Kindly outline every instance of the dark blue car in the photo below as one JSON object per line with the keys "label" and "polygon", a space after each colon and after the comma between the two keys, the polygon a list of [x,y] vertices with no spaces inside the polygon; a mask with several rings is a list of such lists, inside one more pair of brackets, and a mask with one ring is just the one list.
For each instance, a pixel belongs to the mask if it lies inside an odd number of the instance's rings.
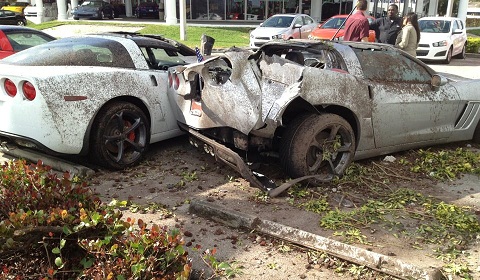
{"label": "dark blue car", "polygon": [[91,1],[85,1],[79,6],[74,9],[72,13],[74,19],[77,20],[81,18],[96,19],[103,19],[107,17],[114,20],[115,15],[115,11],[114,7],[110,3],[103,1],[99,0],[95,0]]}

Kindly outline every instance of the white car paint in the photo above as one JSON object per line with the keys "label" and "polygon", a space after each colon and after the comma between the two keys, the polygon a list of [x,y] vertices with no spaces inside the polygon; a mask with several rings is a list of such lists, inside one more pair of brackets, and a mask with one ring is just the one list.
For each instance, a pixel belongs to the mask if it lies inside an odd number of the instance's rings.
{"label": "white car paint", "polygon": [[[86,35],[56,40],[59,45],[42,45],[31,51],[27,50],[17,54],[11,59],[3,60],[0,66],[0,109],[0,136],[2,140],[10,140],[19,145],[35,148],[51,154],[91,154],[93,131],[101,123],[105,124],[100,129],[109,131],[110,135],[105,134],[100,142],[124,133],[128,139],[132,144],[141,137],[146,141],[138,150],[143,154],[149,144],[177,136],[183,134],[178,127],[167,97],[168,74],[161,66],[167,64],[167,59],[181,61],[184,56],[163,57],[155,56],[158,66],[150,67],[139,45],[127,35]],[[139,116],[135,121],[123,119],[123,130],[135,126],[138,119],[149,128],[143,135],[131,132],[119,131],[117,135],[105,122],[99,121],[113,105],[121,103],[135,105],[145,116],[145,122]],[[157,43],[147,38],[139,43],[143,46],[155,46],[161,51],[167,44],[172,51],[177,48],[165,42]],[[32,100],[27,100],[23,86],[27,82],[32,84],[36,92],[36,97]],[[10,81],[16,86],[17,94],[11,97],[6,89],[6,81]],[[106,167],[118,169],[135,164],[137,159],[123,165],[123,160]],[[91,54],[96,59],[90,64],[88,54],[80,56],[80,50],[98,51]],[[190,49],[188,58],[195,58],[195,52]],[[118,109],[118,119],[123,118],[123,112]],[[76,66],[80,61],[86,64]],[[116,129],[121,130],[118,121]],[[111,54],[106,53],[107,47]],[[46,59],[49,64],[44,66]]]}
{"label": "white car paint", "polygon": [[446,17],[425,17],[418,20],[421,32],[419,44],[417,50],[417,58],[424,60],[432,60],[443,61],[446,63],[450,63],[451,57],[455,56],[464,57],[466,43],[467,39],[465,23],[460,18]]}
{"label": "white car paint", "polygon": [[[258,27],[250,33],[250,48],[255,50],[265,43],[271,40],[280,39],[286,40],[293,39],[306,39],[317,26],[318,24],[314,19],[307,15],[303,14],[278,14],[269,18]],[[289,20],[286,23],[285,20]]]}

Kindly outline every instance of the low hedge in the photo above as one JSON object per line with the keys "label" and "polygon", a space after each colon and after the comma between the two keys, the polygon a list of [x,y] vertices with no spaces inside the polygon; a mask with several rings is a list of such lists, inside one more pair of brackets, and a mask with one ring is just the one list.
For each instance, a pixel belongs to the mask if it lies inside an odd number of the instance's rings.
{"label": "low hedge", "polygon": [[480,37],[468,37],[467,41],[466,52],[469,53],[480,53]]}

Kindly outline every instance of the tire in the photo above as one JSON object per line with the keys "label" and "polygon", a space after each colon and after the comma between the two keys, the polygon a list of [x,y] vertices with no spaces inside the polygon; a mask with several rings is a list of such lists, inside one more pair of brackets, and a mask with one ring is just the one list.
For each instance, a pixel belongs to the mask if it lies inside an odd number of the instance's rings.
{"label": "tire", "polygon": [[79,20],[79,17],[75,17],[72,19],[76,20]]}
{"label": "tire", "polygon": [[150,139],[150,126],[146,116],[140,108],[130,103],[124,102],[118,102],[105,106],[99,113],[92,127],[90,157],[93,162],[110,169],[124,169],[128,167],[136,165],[142,159],[148,148]]}
{"label": "tire", "polygon": [[462,50],[459,54],[456,55],[456,58],[461,59],[465,59],[466,57],[466,46],[464,43]]}
{"label": "tire", "polygon": [[24,21],[20,20],[17,20],[16,25],[19,26],[25,26],[26,25]]}
{"label": "tire", "polygon": [[115,14],[114,10],[112,10],[110,15],[109,18],[110,19],[114,19],[115,18]]}
{"label": "tire", "polygon": [[104,13],[102,10],[98,18],[99,19],[104,19],[105,17]]}
{"label": "tire", "polygon": [[452,48],[451,46],[447,53],[447,55],[444,61],[442,62],[445,64],[450,64],[452,57]]}
{"label": "tire", "polygon": [[[353,160],[355,149],[355,136],[353,130],[348,122],[338,115],[332,114],[302,115],[290,123],[283,135],[280,147],[280,159],[283,167],[287,174],[294,178],[310,175],[325,175],[327,179],[336,176],[342,176],[344,172]],[[338,148],[333,144],[339,144]],[[329,143],[324,140],[331,140]]]}
{"label": "tire", "polygon": [[473,136],[472,141],[477,144],[480,144],[480,121],[479,124],[478,122]]}

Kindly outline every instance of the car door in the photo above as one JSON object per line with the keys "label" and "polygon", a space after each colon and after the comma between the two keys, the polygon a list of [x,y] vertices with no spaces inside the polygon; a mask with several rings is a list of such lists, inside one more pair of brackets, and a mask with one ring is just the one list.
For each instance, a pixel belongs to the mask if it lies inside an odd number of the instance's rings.
{"label": "car door", "polygon": [[158,103],[154,104],[155,110],[151,110],[156,114],[156,119],[155,126],[152,125],[152,135],[158,133],[179,129],[175,118],[168,116],[173,116],[173,112],[169,103],[167,92],[168,88],[168,64],[177,65],[181,59],[179,56],[170,56],[172,52],[168,53],[163,48],[152,46],[142,46],[140,48],[146,60],[151,72],[150,77],[154,86],[152,90],[158,94],[157,99]]}
{"label": "car door", "polygon": [[307,39],[310,34],[316,26],[315,22],[311,17],[307,16],[301,16],[302,26],[300,29],[301,33],[299,37],[299,38],[306,39]]}
{"label": "car door", "polygon": [[432,75],[423,63],[417,61],[407,55],[401,54],[395,50],[383,51],[360,50],[355,52],[361,64],[363,72],[369,87],[370,96],[373,102],[372,111],[372,121],[376,148],[383,148],[393,146],[406,146],[416,143],[431,143],[440,142],[450,136],[455,126],[456,116],[460,106],[456,89],[448,83],[437,88],[432,87],[431,83]]}
{"label": "car door", "polygon": [[0,24],[12,25],[16,25],[16,20],[15,13],[10,11],[6,11],[0,10]]}
{"label": "car door", "polygon": [[464,37],[466,37],[464,30],[463,22],[459,20],[453,20],[452,23],[452,29],[451,33],[453,45],[453,54],[455,55],[461,52],[463,48],[464,42],[465,41]]}

